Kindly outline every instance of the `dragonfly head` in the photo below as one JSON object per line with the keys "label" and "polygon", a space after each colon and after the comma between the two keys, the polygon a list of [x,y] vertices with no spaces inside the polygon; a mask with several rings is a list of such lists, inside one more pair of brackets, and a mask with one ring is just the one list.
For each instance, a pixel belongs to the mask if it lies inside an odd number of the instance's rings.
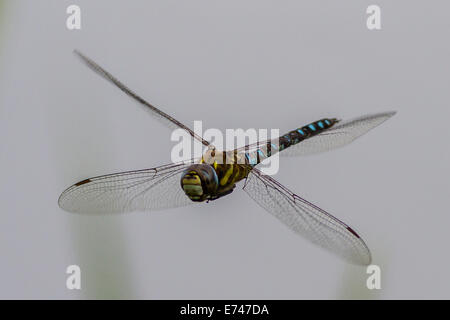
{"label": "dragonfly head", "polygon": [[186,169],[181,178],[181,186],[186,194],[192,201],[201,202],[207,200],[211,196],[215,194],[219,184],[217,174],[212,165],[206,164],[195,164]]}

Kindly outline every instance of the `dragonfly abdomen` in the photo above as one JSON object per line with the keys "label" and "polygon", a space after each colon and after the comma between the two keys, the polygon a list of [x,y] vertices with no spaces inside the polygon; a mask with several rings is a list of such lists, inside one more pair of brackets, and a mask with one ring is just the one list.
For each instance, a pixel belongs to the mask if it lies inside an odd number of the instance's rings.
{"label": "dragonfly abdomen", "polygon": [[297,129],[291,131],[284,135],[279,138],[279,152],[306,139],[313,136],[318,134],[331,127],[339,121],[334,118],[332,119],[322,119],[309,124]]}
{"label": "dragonfly abdomen", "polygon": [[246,152],[245,156],[249,165],[255,166],[265,159],[298,143],[315,135],[316,135],[333,126],[338,120],[334,118],[331,119],[325,118],[296,129],[291,131],[286,134],[279,137],[280,138],[273,139],[261,144],[258,148],[250,152]]}

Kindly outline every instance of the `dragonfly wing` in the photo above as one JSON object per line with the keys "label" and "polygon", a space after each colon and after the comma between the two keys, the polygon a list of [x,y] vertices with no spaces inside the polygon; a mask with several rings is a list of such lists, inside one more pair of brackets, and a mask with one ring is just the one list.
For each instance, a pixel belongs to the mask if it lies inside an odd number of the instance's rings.
{"label": "dragonfly wing", "polygon": [[[340,121],[328,129],[318,134],[308,138],[281,151],[279,155],[286,156],[295,156],[312,154],[331,150],[348,144],[354,140],[385,121],[394,115],[397,112],[386,112],[376,114],[368,115],[345,121]],[[237,153],[253,153],[259,150],[266,151],[268,145],[278,145],[278,138],[250,144],[236,149]]]}
{"label": "dragonfly wing", "polygon": [[377,114],[367,115],[353,119],[339,122],[330,128],[322,132],[284,150],[279,154],[283,156],[295,156],[312,154],[330,150],[347,145],[370,130],[379,125],[394,115],[396,112],[386,112]]}
{"label": "dragonfly wing", "polygon": [[171,129],[181,128],[188,132],[191,136],[201,142],[206,146],[210,144],[205,140],[188,127],[177,120],[151,104],[139,96],[116,78],[111,74],[91,59],[75,49],[74,53],[90,68],[95,72],[107,80],[115,85],[129,96],[144,106],[147,111],[150,111],[150,114],[156,119]]}
{"label": "dragonfly wing", "polygon": [[305,237],[314,243],[334,253],[355,264],[366,265],[370,264],[371,260],[371,255],[369,250],[365,243],[355,231],[347,225],[330,214],[298,196],[290,191],[270,176],[265,175],[257,169],[253,169],[245,182],[244,189],[249,195],[254,200],[262,207],[280,220],[295,232]]}
{"label": "dragonfly wing", "polygon": [[67,211],[77,213],[95,214],[112,213],[121,213],[142,210],[155,210],[172,207],[177,207],[187,205],[193,203],[185,194],[180,185],[180,180],[184,170],[189,167],[192,163],[177,163],[149,169],[124,172],[100,176],[91,178],[78,182],[64,191],[59,198],[58,203],[61,208]]}

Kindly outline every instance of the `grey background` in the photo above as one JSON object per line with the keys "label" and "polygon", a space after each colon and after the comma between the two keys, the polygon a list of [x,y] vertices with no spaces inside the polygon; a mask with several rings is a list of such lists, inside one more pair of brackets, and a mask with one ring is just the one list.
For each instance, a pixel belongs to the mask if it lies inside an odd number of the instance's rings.
{"label": "grey background", "polygon": [[[450,56],[448,2],[442,1],[221,1],[24,1],[1,2],[0,61],[0,155],[1,167],[0,200],[0,298],[349,298],[450,298],[449,253],[449,155],[448,140]],[[349,118],[378,111],[397,110],[398,115],[343,149],[310,157],[282,158],[278,181],[357,228],[371,249],[374,263],[382,267],[382,290],[367,291],[365,268],[350,265],[304,241],[263,210],[240,189],[220,202],[158,212],[94,217],[67,214],[56,206],[60,191],[76,181],[93,175],[158,166],[170,162],[170,131],[151,118],[129,98],[85,67],[71,53],[75,47],[81,50],[151,102],[190,126],[193,120],[203,120],[205,128],[279,128],[284,132],[323,117]],[[82,11],[82,31],[68,31],[65,26],[67,5],[78,4]],[[366,30],[366,7],[375,3],[382,7],[382,31]],[[67,291],[65,268],[71,264],[81,265],[82,291]]]}

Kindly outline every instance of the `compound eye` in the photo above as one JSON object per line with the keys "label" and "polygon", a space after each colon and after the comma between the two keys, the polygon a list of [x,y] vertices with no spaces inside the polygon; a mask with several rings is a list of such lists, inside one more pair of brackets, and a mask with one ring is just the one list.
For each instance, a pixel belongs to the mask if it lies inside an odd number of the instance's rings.
{"label": "compound eye", "polygon": [[211,153],[211,156],[214,157],[215,157],[215,151],[214,149]]}

